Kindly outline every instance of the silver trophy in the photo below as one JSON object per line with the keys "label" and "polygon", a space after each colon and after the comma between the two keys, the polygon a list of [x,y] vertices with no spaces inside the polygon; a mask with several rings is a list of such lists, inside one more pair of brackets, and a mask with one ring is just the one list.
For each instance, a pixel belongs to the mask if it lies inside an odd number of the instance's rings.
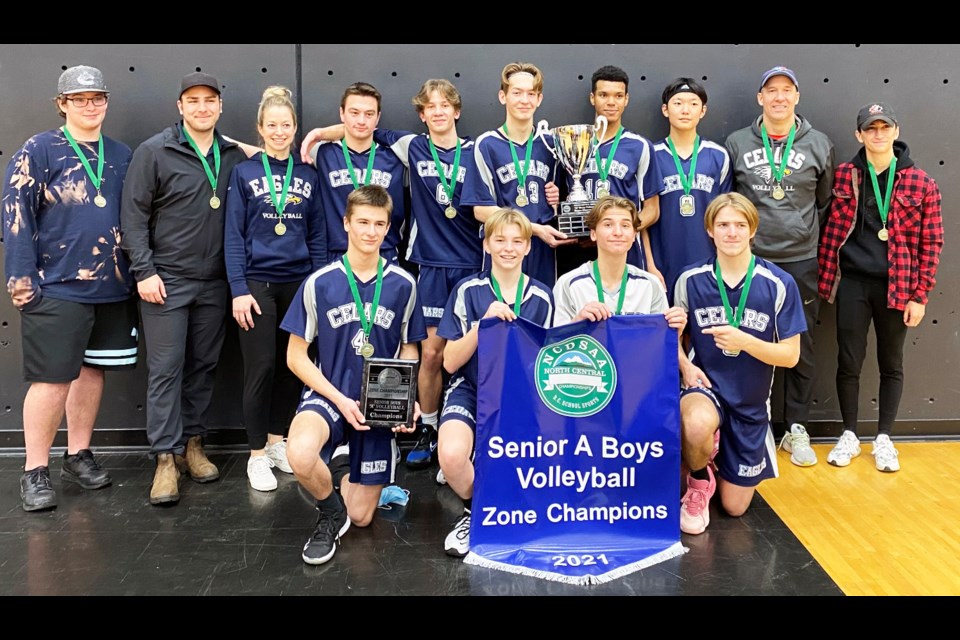
{"label": "silver trophy", "polygon": [[[558,217],[558,229],[570,237],[582,237],[589,236],[589,230],[586,225],[585,219],[596,202],[585,190],[580,180],[589,162],[607,131],[609,121],[603,116],[598,116],[594,125],[565,125],[550,129],[546,120],[539,121],[537,128],[537,134],[555,157],[572,177],[573,184],[566,200],[560,203],[560,213]],[[544,137],[547,133],[552,137],[552,144]]]}

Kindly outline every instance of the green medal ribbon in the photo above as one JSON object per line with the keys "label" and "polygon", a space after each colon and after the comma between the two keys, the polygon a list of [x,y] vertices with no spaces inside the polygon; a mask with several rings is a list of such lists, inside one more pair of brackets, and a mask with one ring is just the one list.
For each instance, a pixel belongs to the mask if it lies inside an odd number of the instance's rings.
{"label": "green medal ribbon", "polygon": [[510,146],[511,153],[516,171],[518,176],[518,182],[526,192],[526,180],[531,158],[533,142],[535,137],[532,132],[526,144],[525,160],[523,166],[521,166],[514,142],[509,137],[506,123],[501,127],[504,133]]}
{"label": "green medal ribbon", "polygon": [[206,158],[200,151],[197,145],[187,131],[185,127],[182,126],[183,133],[191,147],[199,158],[201,162],[214,193],[215,198],[221,162],[221,158],[219,144],[215,136],[213,142],[214,164],[216,168],[212,171]]}
{"label": "green medal ribbon", "polygon": [[383,280],[383,261],[378,255],[377,274],[374,296],[368,315],[361,298],[359,294],[357,283],[349,261],[346,255],[343,255],[342,261],[345,267],[348,282],[357,309],[357,313],[363,330],[366,342],[369,343],[374,321],[379,305]]}
{"label": "green medal ribbon", "polygon": [[796,130],[796,124],[792,125],[778,168],[776,165],[770,141],[766,132],[765,125],[761,123],[760,129],[768,162],[772,172],[772,177],[777,184],[781,183],[784,175],[789,155],[795,138]]}
{"label": "green medal ribbon", "polygon": [[735,328],[739,328],[743,318],[743,314],[751,286],[756,264],[756,256],[751,256],[751,260],[747,272],[736,313],[734,313],[730,305],[725,284],[722,277],[720,264],[718,258],[715,268],[715,274],[720,295],[723,303],[724,309],[729,325]]}
{"label": "green medal ribbon", "polygon": [[889,173],[887,181],[886,197],[881,197],[881,193],[877,176],[874,166],[868,161],[868,169],[871,179],[883,228],[886,229],[889,210],[892,200],[892,194],[897,162],[897,158],[894,156],[888,169]]}
{"label": "green medal ribbon", "polygon": [[695,139],[689,174],[685,176],[683,172],[681,162],[679,156],[673,143],[669,136],[666,139],[670,151],[676,167],[680,181],[684,191],[684,195],[690,195],[694,182],[700,143],[700,138],[698,134]]}
{"label": "green medal ribbon", "polygon": [[[358,189],[360,186],[356,173],[356,168],[353,164],[350,157],[348,148],[345,139],[341,139],[341,147],[345,163],[355,190]],[[377,146],[375,141],[370,148],[367,166],[363,184],[366,186],[370,184]]]}
{"label": "green medal ribbon", "polygon": [[439,178],[444,190],[448,197],[449,203],[452,207],[457,177],[459,170],[461,154],[461,142],[458,136],[457,140],[454,163],[452,167],[452,176],[448,184],[443,167],[441,163],[435,145],[428,135],[429,148],[438,172]]}
{"label": "green medal ribbon", "polygon": [[606,159],[606,164],[602,163],[599,154],[600,140],[595,149],[595,160],[597,164],[600,180],[606,182],[612,162],[620,142],[622,134],[625,130],[622,124],[617,132]]}
{"label": "green medal ribbon", "polygon": [[292,155],[288,157],[287,169],[281,193],[280,199],[278,201],[273,176],[268,163],[267,154],[263,153],[261,157],[270,192],[271,199],[279,218],[278,223],[282,223],[283,213],[287,200],[287,196],[292,176],[294,163]]}
{"label": "green medal ribbon", "polygon": [[[513,307],[514,314],[518,317],[520,317],[520,313],[524,287],[524,276],[521,272],[518,284],[518,286]],[[490,277],[492,286],[498,301],[506,303],[501,292],[499,285],[491,270]]]}
{"label": "green medal ribbon", "polygon": [[102,175],[104,167],[103,136],[100,133],[98,145],[98,167],[96,175],[94,175],[92,168],[84,154],[75,140],[64,125],[62,128],[66,138],[73,149],[77,154],[88,176],[93,184],[99,195],[101,189]]}
{"label": "green medal ribbon", "polygon": [[[626,265],[624,269],[618,301],[615,315],[621,315],[623,310],[628,280],[629,269]],[[601,277],[597,260],[593,262],[593,272],[598,294],[598,299],[600,303],[605,304],[605,294],[603,289]]]}

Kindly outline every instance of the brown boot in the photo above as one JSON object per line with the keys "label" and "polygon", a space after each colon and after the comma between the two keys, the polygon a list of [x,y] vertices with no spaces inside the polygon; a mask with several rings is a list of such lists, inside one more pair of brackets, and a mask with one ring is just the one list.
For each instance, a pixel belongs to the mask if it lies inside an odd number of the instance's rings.
{"label": "brown boot", "polygon": [[178,502],[180,498],[178,487],[180,473],[176,467],[173,453],[158,454],[156,459],[157,465],[150,496],[150,504],[155,505]]}
{"label": "brown boot", "polygon": [[184,456],[177,456],[177,463],[180,469],[188,472],[191,478],[198,483],[205,483],[214,481],[219,478],[219,472],[217,468],[206,456],[202,447],[201,436],[197,435],[189,438]]}

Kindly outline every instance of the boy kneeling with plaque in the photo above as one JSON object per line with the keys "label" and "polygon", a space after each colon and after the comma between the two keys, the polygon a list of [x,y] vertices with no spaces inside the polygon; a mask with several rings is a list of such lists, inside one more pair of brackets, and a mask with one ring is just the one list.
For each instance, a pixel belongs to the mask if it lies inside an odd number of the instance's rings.
{"label": "boy kneeling with plaque", "polygon": [[491,257],[491,269],[463,279],[456,286],[449,297],[437,334],[447,340],[443,354],[443,366],[452,376],[446,391],[440,422],[438,450],[441,471],[447,483],[464,502],[464,511],[445,540],[445,551],[449,556],[464,557],[469,550],[469,541],[474,473],[473,460],[476,424],[478,362],[477,351],[480,319],[496,317],[511,323],[519,316],[545,327],[551,326],[554,304],[550,288],[521,272],[523,260],[531,250],[532,226],[526,215],[512,209],[500,208],[485,220],[483,248]]}
{"label": "boy kneeling with plaque", "polygon": [[[376,185],[361,186],[348,196],[344,220],[349,246],[343,258],[316,271],[301,285],[280,328],[289,331],[288,366],[305,384],[302,400],[289,431],[287,451],[290,464],[299,482],[316,498],[319,514],[315,530],[304,546],[301,558],[308,564],[319,565],[333,558],[338,540],[353,524],[363,527],[371,523],[383,487],[394,481],[397,452],[395,432],[412,432],[419,408],[414,401],[418,342],[426,338],[424,321],[417,297],[414,277],[380,257],[380,248],[391,222],[392,200],[386,190]],[[385,423],[365,416],[358,403],[361,396],[377,395],[369,388],[363,389],[365,360],[378,358],[367,363],[371,372],[376,362],[386,395],[397,396],[401,390],[412,411],[405,405],[396,413],[404,418]],[[335,448],[349,442],[349,473],[342,478],[338,496],[328,464]],[[316,362],[308,354],[309,344],[316,341]],[[391,402],[378,405],[378,412],[386,409]]]}

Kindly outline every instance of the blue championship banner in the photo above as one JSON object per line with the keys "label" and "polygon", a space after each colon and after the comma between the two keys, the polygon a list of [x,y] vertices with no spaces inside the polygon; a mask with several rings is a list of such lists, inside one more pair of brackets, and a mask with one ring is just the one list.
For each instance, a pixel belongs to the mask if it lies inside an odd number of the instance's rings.
{"label": "blue championship banner", "polygon": [[473,510],[467,563],[569,583],[594,584],[606,582],[682,554],[679,525],[680,422],[677,335],[660,315],[615,317],[601,323],[580,322],[547,330],[522,319],[509,323],[490,318],[480,324],[477,430]]}

